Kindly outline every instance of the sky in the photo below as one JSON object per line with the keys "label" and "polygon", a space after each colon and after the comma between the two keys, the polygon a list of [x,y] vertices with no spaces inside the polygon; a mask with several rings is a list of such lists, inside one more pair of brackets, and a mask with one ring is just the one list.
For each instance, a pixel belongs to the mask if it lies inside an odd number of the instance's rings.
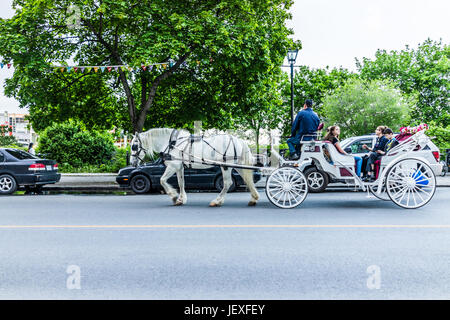
{"label": "sky", "polygon": [[[294,18],[286,24],[294,30],[293,38],[302,41],[303,48],[298,55],[296,64],[305,65],[316,68],[331,67],[342,67],[355,71],[355,58],[361,59],[364,57],[373,58],[377,49],[396,50],[404,49],[405,45],[415,48],[428,38],[435,40],[442,39],[443,43],[450,43],[450,0],[444,0],[338,0],[294,0],[294,4],[290,11]],[[3,90],[4,80],[11,77],[13,70],[4,69],[0,69],[0,111],[24,113],[26,110],[18,108],[19,103],[15,100],[4,96]],[[0,18],[10,18],[14,13],[11,8],[12,0],[0,0]]]}

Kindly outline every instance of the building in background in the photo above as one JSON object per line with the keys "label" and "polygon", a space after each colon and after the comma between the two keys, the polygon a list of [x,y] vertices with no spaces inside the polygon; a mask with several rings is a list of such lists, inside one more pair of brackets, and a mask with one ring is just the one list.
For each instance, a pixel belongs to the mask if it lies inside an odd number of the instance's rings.
{"label": "building in background", "polygon": [[37,135],[32,128],[28,120],[24,118],[28,115],[26,114],[9,113],[8,110],[4,112],[0,112],[0,123],[10,125],[12,128],[12,135],[16,138],[19,143],[23,145],[27,145],[31,142],[36,143]]}

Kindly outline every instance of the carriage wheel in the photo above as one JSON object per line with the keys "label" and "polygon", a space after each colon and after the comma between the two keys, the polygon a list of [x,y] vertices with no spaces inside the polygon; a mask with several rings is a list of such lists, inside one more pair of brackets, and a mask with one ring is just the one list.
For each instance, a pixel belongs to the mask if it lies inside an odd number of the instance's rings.
{"label": "carriage wheel", "polygon": [[303,202],[307,195],[308,191],[308,186],[307,181],[303,173],[297,169],[290,167],[283,167],[276,170],[268,177],[266,185],[266,194],[269,200],[276,206],[282,208],[294,208]]}
{"label": "carriage wheel", "polygon": [[374,185],[369,185],[369,191],[377,198],[381,200],[388,201],[390,201],[391,200],[386,190],[386,183],[387,182],[383,181],[381,193],[379,194],[377,194],[378,188],[378,183],[377,183]]}
{"label": "carriage wheel", "polygon": [[424,161],[413,159],[404,159],[395,164],[388,172],[386,178],[386,186],[388,195],[392,201],[401,207],[406,208],[418,208],[428,203],[434,195],[436,187],[436,178],[431,168]]}

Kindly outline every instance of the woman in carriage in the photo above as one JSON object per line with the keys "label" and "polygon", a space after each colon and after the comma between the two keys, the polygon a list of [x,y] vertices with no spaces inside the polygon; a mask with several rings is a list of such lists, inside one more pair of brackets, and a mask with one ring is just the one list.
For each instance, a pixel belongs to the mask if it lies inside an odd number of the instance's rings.
{"label": "woman in carriage", "polygon": [[[342,148],[339,143],[340,127],[338,126],[331,126],[327,128],[327,133],[324,138],[323,140],[329,141],[335,146],[339,153],[346,155],[348,155]],[[361,174],[362,161],[362,158],[358,156],[353,156],[355,160],[356,170],[356,174],[359,178]]]}

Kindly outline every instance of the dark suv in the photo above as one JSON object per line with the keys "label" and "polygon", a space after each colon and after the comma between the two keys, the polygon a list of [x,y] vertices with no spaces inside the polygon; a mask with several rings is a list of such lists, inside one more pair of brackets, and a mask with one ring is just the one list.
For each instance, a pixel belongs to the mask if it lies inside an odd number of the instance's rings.
{"label": "dark suv", "polygon": [[[131,188],[136,194],[143,194],[153,190],[158,190],[162,188],[160,184],[160,179],[166,168],[161,159],[159,159],[153,162],[146,163],[138,167],[133,166],[122,168],[119,172],[116,178],[116,182],[123,188]],[[187,168],[184,170],[185,180],[185,185],[186,189],[193,189],[216,190],[221,191],[223,187],[223,181],[220,167],[212,167],[208,169],[191,169]],[[232,174],[233,184],[228,191],[234,191],[236,188],[245,184],[241,176],[233,169],[229,168],[229,170],[233,170]],[[168,181],[173,187],[178,187],[176,173]],[[254,182],[261,180],[261,172],[255,171],[253,175]]]}
{"label": "dark suv", "polygon": [[9,148],[0,148],[0,194],[11,194],[15,192],[19,186],[23,186],[27,189],[34,189],[39,190],[44,184],[53,184],[59,181],[61,176],[58,172],[58,164],[53,160],[42,159],[29,153],[19,149]]}

